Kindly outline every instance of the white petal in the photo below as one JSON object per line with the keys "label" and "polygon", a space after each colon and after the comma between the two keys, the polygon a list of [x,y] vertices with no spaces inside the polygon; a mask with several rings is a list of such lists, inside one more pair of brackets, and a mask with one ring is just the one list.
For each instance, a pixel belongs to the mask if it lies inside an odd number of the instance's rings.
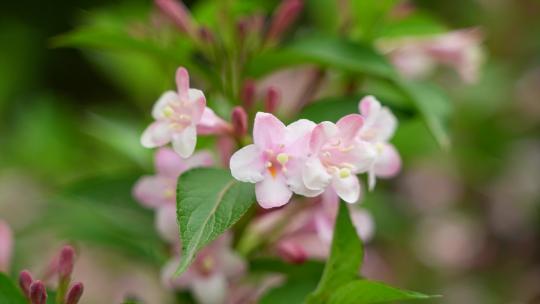
{"label": "white petal", "polygon": [[177,223],[176,208],[175,204],[166,204],[159,208],[156,213],[156,217],[155,221],[156,229],[159,233],[162,238],[168,242],[173,244],[179,242],[179,229]]}
{"label": "white petal", "polygon": [[211,276],[204,278],[205,277],[200,277],[193,280],[192,287],[194,295],[198,301],[198,303],[205,304],[221,304],[225,303],[227,292],[227,282],[224,274],[220,273],[216,273]]}
{"label": "white petal", "polygon": [[229,164],[231,171],[232,176],[236,179],[245,182],[255,183],[259,182],[263,180],[264,164],[261,158],[261,153],[258,147],[253,144],[242,148],[232,155]]}
{"label": "white petal", "polygon": [[318,158],[312,157],[307,160],[304,167],[302,171],[302,179],[305,186],[309,189],[317,191],[321,191],[325,189],[329,184],[332,178]]}
{"label": "white petal", "polygon": [[166,91],[166,92],[162,94],[158,100],[154,105],[152,109],[152,114],[153,118],[157,120],[161,119],[165,117],[164,113],[164,109],[170,104],[172,103],[176,103],[180,100],[179,99],[178,95],[173,91]]}
{"label": "white petal", "polygon": [[345,178],[342,178],[336,175],[332,180],[332,185],[334,189],[338,195],[341,199],[348,203],[354,203],[358,201],[360,197],[360,193],[361,191],[359,181],[357,175],[351,175]]}
{"label": "white petal", "polygon": [[172,144],[174,149],[182,158],[186,158],[190,157],[193,153],[195,149],[197,136],[196,131],[196,126],[190,125],[180,132],[173,135]]}
{"label": "white petal", "polygon": [[289,201],[292,196],[292,192],[287,186],[284,177],[280,175],[273,177],[269,174],[267,174],[264,179],[260,182],[256,184],[256,197],[258,202],[260,206],[266,209],[271,208],[278,207],[284,205],[289,202]]}
{"label": "white petal", "polygon": [[356,229],[358,236],[364,241],[369,241],[373,237],[375,228],[374,222],[372,217],[370,213],[364,210],[359,209],[355,208],[351,205],[350,211],[351,219],[353,224]]}
{"label": "white petal", "polygon": [[170,130],[167,123],[159,121],[156,121],[149,126],[143,133],[141,137],[141,143],[144,147],[149,148],[153,148],[165,145],[171,140]]}
{"label": "white petal", "polygon": [[379,177],[392,177],[396,175],[400,171],[401,165],[401,160],[399,154],[393,145],[389,144],[383,144],[382,152],[377,159],[374,165],[374,173]]}

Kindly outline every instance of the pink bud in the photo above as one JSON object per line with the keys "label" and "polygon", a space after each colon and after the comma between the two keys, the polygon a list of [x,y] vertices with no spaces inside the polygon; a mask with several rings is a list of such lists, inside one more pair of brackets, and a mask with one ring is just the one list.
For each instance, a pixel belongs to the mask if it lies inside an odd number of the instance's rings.
{"label": "pink bud", "polygon": [[170,20],[174,22],[181,31],[187,34],[192,34],[194,27],[194,23],[188,11],[185,6],[182,2],[178,2],[174,0],[155,0],[155,3],[162,13],[166,15]]}
{"label": "pink bud", "polygon": [[255,92],[256,88],[255,81],[251,79],[246,79],[243,85],[241,96],[241,99],[246,110],[250,110],[253,106],[255,102]]}
{"label": "pink bud", "polygon": [[198,31],[199,36],[202,41],[209,44],[215,42],[214,35],[210,29],[206,27],[202,26],[201,26]]}
{"label": "pink bud", "polygon": [[30,299],[32,304],[46,304],[47,295],[45,286],[44,285],[42,281],[36,280],[30,286]]}
{"label": "pink bud", "polygon": [[8,272],[9,270],[10,262],[13,249],[13,235],[11,230],[8,224],[0,219],[0,272]]}
{"label": "pink bud", "polygon": [[269,113],[273,113],[275,112],[280,101],[280,94],[278,90],[274,87],[270,87],[267,91],[266,95],[265,104],[265,111]]}
{"label": "pink bud", "polygon": [[233,132],[234,132],[236,136],[241,137],[245,135],[247,131],[248,125],[248,120],[246,111],[242,108],[242,107],[238,106],[233,109],[233,111],[231,117],[231,119],[233,127]]}
{"label": "pink bud", "polygon": [[299,264],[305,262],[308,256],[304,249],[300,245],[295,242],[291,241],[283,241],[279,243],[277,250],[280,256],[285,260],[291,263]]}
{"label": "pink bud", "polygon": [[77,304],[79,301],[82,295],[84,288],[83,284],[79,282],[77,282],[72,285],[67,294],[65,303],[68,304]]}
{"label": "pink bud", "polygon": [[61,251],[60,254],[58,263],[58,267],[59,279],[62,281],[69,281],[71,274],[73,270],[74,264],[75,253],[74,249],[70,246],[64,246]]}
{"label": "pink bud", "polygon": [[302,8],[303,4],[302,0],[283,0],[279,6],[276,10],[273,16],[267,38],[270,41],[274,41],[278,40],[291,24],[295,21],[299,14]]}
{"label": "pink bud", "polygon": [[26,270],[25,270],[20,273],[19,278],[19,285],[23,293],[27,299],[30,299],[30,287],[33,282],[33,280],[32,276],[30,272]]}

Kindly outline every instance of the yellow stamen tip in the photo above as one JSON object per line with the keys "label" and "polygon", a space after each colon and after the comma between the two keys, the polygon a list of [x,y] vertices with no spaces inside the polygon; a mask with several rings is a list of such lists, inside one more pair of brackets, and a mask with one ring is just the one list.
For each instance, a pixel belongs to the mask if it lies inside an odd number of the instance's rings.
{"label": "yellow stamen tip", "polygon": [[165,117],[170,117],[174,114],[174,110],[169,106],[168,106],[164,108],[163,113]]}
{"label": "yellow stamen tip", "polygon": [[288,162],[289,158],[289,156],[285,153],[281,153],[277,155],[276,160],[282,165],[286,164]]}
{"label": "yellow stamen tip", "polygon": [[342,168],[339,170],[339,174],[340,178],[346,178],[350,176],[351,174],[351,170],[348,168]]}

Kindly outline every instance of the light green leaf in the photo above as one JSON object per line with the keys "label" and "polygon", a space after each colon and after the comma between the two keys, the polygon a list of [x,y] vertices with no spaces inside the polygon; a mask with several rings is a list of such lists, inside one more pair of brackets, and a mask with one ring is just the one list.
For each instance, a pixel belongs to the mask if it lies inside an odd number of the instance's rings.
{"label": "light green leaf", "polygon": [[211,168],[197,168],[186,172],[179,177],[177,191],[177,219],[179,224],[182,243],[182,259],[177,274],[185,271],[195,257],[196,253],[203,247],[215,239],[238,221],[249,208],[255,200],[254,188],[253,184],[239,182],[231,177],[229,170]]}
{"label": "light green leaf", "polygon": [[388,286],[383,283],[365,280],[358,280],[351,282],[340,288],[331,296],[328,302],[330,304],[357,304],[380,303],[409,300],[420,300],[433,298],[439,296],[431,296],[416,292],[403,290]]}
{"label": "light green leaf", "polygon": [[280,68],[304,64],[316,64],[353,73],[360,73],[382,77],[390,77],[394,75],[394,69],[383,56],[379,54],[370,46],[363,44],[353,42],[339,38],[321,35],[313,35],[298,40],[279,50],[272,50],[262,54],[255,58],[250,64],[248,68],[248,73],[255,77],[262,76]]}
{"label": "light green leaf", "polygon": [[5,304],[23,304],[28,303],[19,289],[4,273],[0,272],[0,303]]}
{"label": "light green leaf", "polygon": [[335,226],[330,255],[328,259],[321,279],[316,289],[308,298],[306,303],[310,304],[327,303],[331,295],[337,288],[357,279],[359,270],[363,259],[363,246],[351,221],[348,209],[346,203],[340,201],[338,214]]}
{"label": "light green leaf", "polygon": [[441,21],[436,19],[434,16],[421,12],[417,12],[403,19],[392,20],[391,22],[387,22],[380,30],[378,34],[378,38],[391,38],[433,35],[446,32],[448,29]]}

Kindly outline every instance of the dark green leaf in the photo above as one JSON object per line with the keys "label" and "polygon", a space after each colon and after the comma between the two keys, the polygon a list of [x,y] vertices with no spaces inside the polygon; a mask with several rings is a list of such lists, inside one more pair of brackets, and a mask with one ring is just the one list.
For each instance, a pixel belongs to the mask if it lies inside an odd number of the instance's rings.
{"label": "dark green leaf", "polygon": [[330,97],[315,101],[304,108],[299,116],[316,122],[329,121],[336,122],[339,118],[352,113],[358,113],[358,103],[360,99],[359,97]]}
{"label": "dark green leaf", "polygon": [[5,304],[23,304],[28,303],[19,289],[10,278],[7,277],[4,273],[0,272],[0,303]]}
{"label": "dark green leaf", "polygon": [[178,273],[185,271],[195,257],[196,253],[203,247],[223,233],[240,219],[242,215],[246,212],[255,200],[253,184],[239,182],[231,177],[229,170],[210,168],[198,168],[186,172],[179,177],[177,191],[177,218],[179,222],[183,253]]}
{"label": "dark green leaf", "polygon": [[366,74],[383,77],[390,77],[394,75],[394,70],[384,57],[379,54],[370,46],[334,37],[314,35],[296,41],[278,51],[268,51],[255,58],[248,67],[248,71],[252,76],[257,77],[261,76],[280,68],[304,64],[316,64],[349,72]]}
{"label": "dark green leaf", "polygon": [[378,37],[391,38],[404,37],[439,34],[448,31],[447,27],[441,22],[434,17],[425,13],[416,12],[406,18],[395,20],[395,21],[386,23],[379,32]]}
{"label": "dark green leaf", "polygon": [[382,283],[365,280],[357,280],[352,282],[351,282],[340,288],[330,297],[329,304],[357,304],[380,303],[409,300],[420,300],[433,298],[438,296],[431,296],[416,292],[403,290],[388,286]]}
{"label": "dark green leaf", "polygon": [[340,201],[340,205],[334,231],[330,255],[328,259],[321,279],[315,291],[307,299],[308,304],[326,303],[332,294],[337,288],[357,279],[359,270],[363,259],[363,246],[351,221],[348,209],[346,203]]}

